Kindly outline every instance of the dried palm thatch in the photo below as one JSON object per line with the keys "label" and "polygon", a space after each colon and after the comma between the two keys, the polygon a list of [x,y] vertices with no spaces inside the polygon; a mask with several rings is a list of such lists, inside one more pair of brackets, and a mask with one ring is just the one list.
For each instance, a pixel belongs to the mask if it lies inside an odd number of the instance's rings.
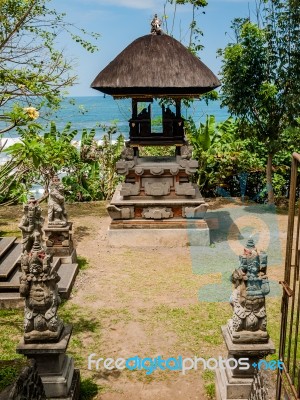
{"label": "dried palm thatch", "polygon": [[91,87],[100,91],[114,96],[137,97],[145,96],[154,97],[194,97],[212,90],[220,85],[220,82],[208,67],[179,42],[173,38],[167,35],[146,35],[137,39],[127,47],[109,64],[99,73],[91,85]]}

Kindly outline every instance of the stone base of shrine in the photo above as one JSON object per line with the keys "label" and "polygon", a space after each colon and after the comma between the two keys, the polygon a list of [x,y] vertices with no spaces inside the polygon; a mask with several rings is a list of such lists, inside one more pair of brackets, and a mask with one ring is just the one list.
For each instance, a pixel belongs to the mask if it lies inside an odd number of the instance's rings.
{"label": "stone base of shrine", "polygon": [[171,222],[170,220],[150,221],[140,220],[112,221],[108,231],[108,241],[111,247],[118,247],[122,246],[131,247],[157,246],[166,247],[205,246],[210,246],[210,234],[208,226],[205,220],[193,220],[189,221],[185,220],[177,220],[173,219]]}

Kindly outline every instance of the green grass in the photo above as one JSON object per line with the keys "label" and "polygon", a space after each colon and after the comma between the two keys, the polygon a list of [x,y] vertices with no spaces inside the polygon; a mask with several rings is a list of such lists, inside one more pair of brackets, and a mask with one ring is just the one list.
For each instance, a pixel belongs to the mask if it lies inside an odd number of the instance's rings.
{"label": "green grass", "polygon": [[12,385],[25,366],[29,365],[29,364],[28,360],[24,359],[20,359],[22,360],[0,361],[0,392],[5,388],[10,385]]}
{"label": "green grass", "polygon": [[201,302],[201,303],[187,307],[175,308],[163,305],[155,308],[152,319],[158,321],[164,321],[165,326],[169,326],[177,335],[180,343],[184,344],[186,348],[195,354],[199,354],[204,349],[207,353],[207,348],[213,348],[223,343],[223,339],[220,327],[226,323],[228,318],[231,316],[231,309],[227,304],[221,303],[207,303]]}
{"label": "green grass", "polygon": [[1,360],[9,360],[23,357],[20,355],[16,354],[16,348],[19,342],[23,335],[23,326],[24,310],[19,310],[12,309],[10,310],[0,310],[0,326],[1,324],[0,336],[1,350],[0,354]]}
{"label": "green grass", "polygon": [[4,230],[6,231],[0,230],[0,237],[14,237],[21,238],[22,236],[21,231],[9,230]]}
{"label": "green grass", "polygon": [[88,269],[90,266],[88,261],[87,258],[81,256],[77,256],[77,260],[78,266],[80,271]]}
{"label": "green grass", "polygon": [[202,376],[204,383],[204,387],[206,394],[209,399],[214,399],[215,397],[215,372],[211,370],[204,370],[202,374]]}
{"label": "green grass", "polygon": [[91,400],[97,395],[100,390],[100,387],[96,384],[95,384],[91,378],[86,378],[88,379],[82,379],[80,385],[80,396],[81,400]]}

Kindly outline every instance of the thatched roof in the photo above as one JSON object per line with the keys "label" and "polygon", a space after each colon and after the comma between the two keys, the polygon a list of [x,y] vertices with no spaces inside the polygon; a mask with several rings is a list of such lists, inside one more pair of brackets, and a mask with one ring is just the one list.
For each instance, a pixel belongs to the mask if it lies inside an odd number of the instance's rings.
{"label": "thatched roof", "polygon": [[208,92],[219,86],[220,82],[208,67],[179,42],[173,38],[167,35],[146,35],[137,39],[127,47],[109,64],[99,73],[91,85],[91,87],[107,94],[115,96],[142,97],[146,96],[153,97],[173,97],[177,96],[182,97],[191,97]]}

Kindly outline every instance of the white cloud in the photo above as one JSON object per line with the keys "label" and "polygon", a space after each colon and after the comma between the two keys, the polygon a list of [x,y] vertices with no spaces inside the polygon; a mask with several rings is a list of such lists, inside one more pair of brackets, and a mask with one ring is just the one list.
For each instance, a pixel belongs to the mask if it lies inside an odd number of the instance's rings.
{"label": "white cloud", "polygon": [[98,0],[94,2],[97,2],[98,4],[113,5],[123,7],[138,9],[153,9],[156,7],[161,7],[161,5],[162,1],[160,0]]}

